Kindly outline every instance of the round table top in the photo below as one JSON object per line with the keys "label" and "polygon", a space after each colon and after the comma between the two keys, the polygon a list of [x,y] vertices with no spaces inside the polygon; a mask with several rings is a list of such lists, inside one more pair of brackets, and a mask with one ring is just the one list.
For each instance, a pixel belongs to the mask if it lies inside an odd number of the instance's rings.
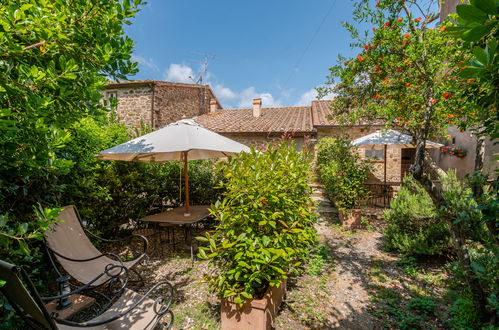
{"label": "round table top", "polygon": [[188,224],[195,223],[204,219],[210,215],[209,209],[210,205],[197,205],[191,206],[189,208],[190,215],[184,215],[185,211],[185,206],[175,208],[169,211],[147,216],[139,220],[141,221],[158,223],[177,224],[179,225],[184,224]]}

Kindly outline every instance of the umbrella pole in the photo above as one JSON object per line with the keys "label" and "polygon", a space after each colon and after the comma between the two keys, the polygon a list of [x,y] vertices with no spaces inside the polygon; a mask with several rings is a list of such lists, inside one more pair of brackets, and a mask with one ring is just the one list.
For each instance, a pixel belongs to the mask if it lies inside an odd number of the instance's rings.
{"label": "umbrella pole", "polygon": [[386,186],[387,180],[387,158],[386,160],[387,154],[387,145],[384,145],[384,183]]}
{"label": "umbrella pole", "polygon": [[185,209],[184,216],[190,216],[189,207],[189,186],[188,161],[188,151],[187,151],[183,153],[184,155],[184,171],[185,197]]}
{"label": "umbrella pole", "polygon": [[384,179],[383,194],[384,204],[386,207],[387,195],[388,191],[387,188],[386,183],[387,185],[387,146],[385,143],[384,148]]}

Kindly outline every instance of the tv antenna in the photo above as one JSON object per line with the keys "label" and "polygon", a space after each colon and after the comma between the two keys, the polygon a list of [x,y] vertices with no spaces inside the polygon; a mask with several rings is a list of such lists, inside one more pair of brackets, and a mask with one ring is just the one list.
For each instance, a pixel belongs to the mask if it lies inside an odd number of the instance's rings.
{"label": "tv antenna", "polygon": [[200,68],[196,76],[195,77],[189,76],[189,80],[190,79],[196,84],[202,84],[203,82],[204,77],[206,77],[208,72],[208,64],[209,59],[215,59],[216,57],[212,55],[206,54],[207,53],[191,52],[194,54],[203,57],[203,60],[195,60],[191,59],[190,61],[196,62],[200,64]]}

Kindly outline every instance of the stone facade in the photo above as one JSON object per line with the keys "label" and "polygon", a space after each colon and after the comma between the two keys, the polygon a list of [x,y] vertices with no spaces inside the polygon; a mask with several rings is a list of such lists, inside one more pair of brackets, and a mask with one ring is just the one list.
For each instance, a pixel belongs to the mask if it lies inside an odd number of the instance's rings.
{"label": "stone facade", "polygon": [[138,86],[118,88],[113,88],[107,89],[105,96],[108,100],[111,96],[117,98],[118,102],[116,110],[116,114],[118,119],[130,127],[139,127],[143,124],[147,125],[151,125],[151,115],[152,103],[151,105],[153,87],[145,85],[146,86]]}
{"label": "stone facade", "polygon": [[317,134],[317,139],[320,139],[326,136],[335,137],[347,137],[352,140],[354,140],[363,136],[373,133],[377,130],[381,129],[382,126],[371,126],[316,126]]}
{"label": "stone facade", "polygon": [[159,128],[183,118],[191,118],[209,112],[210,99],[216,98],[208,85],[194,85],[182,86],[183,85],[172,86],[171,84],[159,83],[156,86],[154,96],[154,128]]}
{"label": "stone facade", "polygon": [[[319,140],[324,137],[346,137],[351,140],[354,140],[363,136],[373,133],[381,128],[381,126],[353,126],[348,127],[332,126],[317,126],[317,139]],[[386,162],[387,170],[387,182],[392,182],[397,183],[402,181],[402,161],[401,148],[393,146],[387,146],[387,158]],[[368,183],[384,183],[384,160],[371,160],[370,162],[373,168]],[[358,150],[361,157],[365,159],[365,150],[370,148],[359,148]]]}
{"label": "stone facade", "polygon": [[[283,135],[267,135],[251,133],[219,133],[222,135],[239,142],[248,146],[258,146],[269,143],[271,141],[280,139]],[[302,136],[295,136],[295,137],[290,138],[296,142],[298,148],[303,148],[306,139]]]}
{"label": "stone facade", "polygon": [[154,129],[160,128],[173,122],[185,118],[189,118],[209,112],[210,103],[210,99],[216,100],[217,108],[221,107],[209,85],[200,85],[176,83],[165,82],[161,81],[148,80],[146,81],[135,81],[111,83],[106,87],[105,98],[117,98],[117,103],[116,114],[118,119],[130,127],[139,127],[146,124]]}

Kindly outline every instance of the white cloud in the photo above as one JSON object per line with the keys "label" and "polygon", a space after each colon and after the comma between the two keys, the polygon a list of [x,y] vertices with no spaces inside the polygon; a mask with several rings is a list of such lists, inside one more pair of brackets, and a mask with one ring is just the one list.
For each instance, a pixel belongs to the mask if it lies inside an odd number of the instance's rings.
{"label": "white cloud", "polygon": [[216,84],[218,85],[212,86],[213,90],[216,96],[221,99],[224,100],[233,100],[237,98],[237,94],[231,90],[231,89],[220,84]]}
{"label": "white cloud", "polygon": [[178,64],[172,63],[169,67],[165,72],[164,75],[164,79],[168,81],[187,83],[191,83],[193,82],[191,78],[194,78],[195,76],[191,67],[187,65],[182,64]]}
{"label": "white cloud", "polygon": [[281,106],[281,101],[275,99],[271,93],[265,93],[257,92],[255,87],[249,87],[244,89],[240,92],[233,91],[233,90],[220,84],[215,84],[217,85],[212,86],[214,93],[227,108],[236,107],[243,108],[252,107],[252,100],[256,98],[262,98],[262,107],[274,107]]}
{"label": "white cloud", "polygon": [[[262,98],[262,107],[275,107],[283,105],[280,100],[275,98],[271,93],[263,92],[258,92],[255,87],[248,87],[239,92],[233,90],[219,83],[211,84],[211,85],[215,94],[226,108],[235,107],[251,107],[253,98]],[[189,65],[172,63],[164,73],[163,78],[168,81],[188,83],[193,83],[193,79],[196,75],[193,70]],[[214,76],[208,71],[203,78],[203,84],[210,84],[210,79]]]}
{"label": "white cloud", "polygon": [[317,98],[318,94],[316,89],[314,88],[313,88],[308,91],[302,94],[299,99],[296,103],[295,105],[298,106],[305,106],[310,105],[313,100],[317,100]]}
{"label": "white cloud", "polygon": [[133,55],[132,57],[132,61],[135,61],[139,63],[139,64],[149,68],[155,71],[160,71],[159,67],[156,65],[152,58],[146,58],[139,55]]}
{"label": "white cloud", "polygon": [[252,100],[256,98],[262,98],[262,107],[274,107],[282,105],[279,100],[275,100],[271,93],[258,93],[254,87],[248,87],[239,93],[239,100],[238,107],[252,107]]}

